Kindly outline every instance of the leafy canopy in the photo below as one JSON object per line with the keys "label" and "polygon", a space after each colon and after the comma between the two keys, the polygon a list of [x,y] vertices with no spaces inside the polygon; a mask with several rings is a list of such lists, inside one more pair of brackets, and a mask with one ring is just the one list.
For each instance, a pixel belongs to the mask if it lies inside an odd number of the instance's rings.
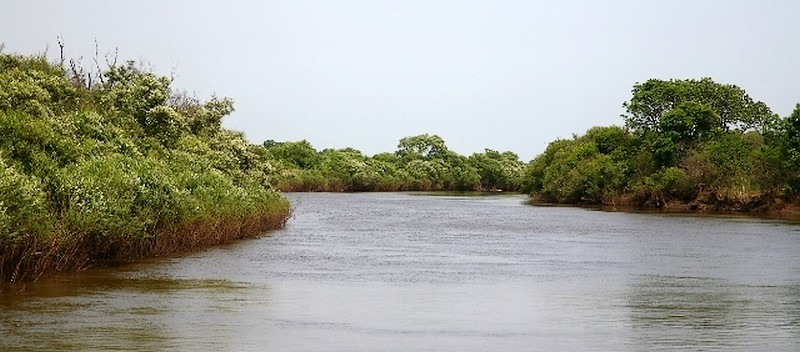
{"label": "leafy canopy", "polygon": [[[700,124],[700,129],[718,129],[723,130],[736,129],[741,131],[752,130],[762,131],[774,125],[776,117],[763,102],[755,101],[742,89],[735,85],[715,83],[711,78],[703,78],[699,80],[690,79],[684,80],[669,80],[651,79],[643,83],[638,83],[633,86],[631,100],[623,104],[628,113],[623,116],[628,127],[637,132],[663,131],[662,120],[676,109],[683,109],[679,114],[686,118],[687,113],[692,117],[688,123]],[[699,113],[704,115],[695,117],[690,113]],[[667,125],[675,125],[672,121]]]}

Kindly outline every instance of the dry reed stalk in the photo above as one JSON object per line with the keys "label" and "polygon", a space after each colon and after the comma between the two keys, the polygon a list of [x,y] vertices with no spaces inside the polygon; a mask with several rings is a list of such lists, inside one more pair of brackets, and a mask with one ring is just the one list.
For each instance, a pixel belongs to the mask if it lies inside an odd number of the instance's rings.
{"label": "dry reed stalk", "polygon": [[164,256],[201,249],[263,234],[268,231],[283,228],[291,214],[289,209],[277,211],[266,211],[260,214],[245,216],[226,216],[221,218],[191,221],[185,224],[177,225],[158,231],[153,237],[137,238],[127,236],[119,238],[111,238],[87,235],[83,236],[63,234],[43,240],[32,236],[21,241],[0,243],[0,282],[12,282],[35,281],[45,274],[64,271],[79,271],[96,266],[107,266],[129,263],[141,258],[151,256]]}

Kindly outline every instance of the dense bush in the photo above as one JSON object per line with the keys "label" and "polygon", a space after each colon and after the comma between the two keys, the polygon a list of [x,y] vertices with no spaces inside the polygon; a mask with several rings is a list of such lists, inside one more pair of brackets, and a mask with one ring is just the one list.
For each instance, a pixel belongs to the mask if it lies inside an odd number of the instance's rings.
{"label": "dense bush", "polygon": [[214,98],[206,103],[172,92],[169,79],[140,69],[132,63],[111,67],[102,75],[101,84],[83,85],[87,81],[41,58],[2,54],[0,60],[0,223],[0,279],[4,281],[34,279],[47,270],[78,269],[93,265],[132,260],[143,255],[162,254],[253,235],[284,224],[289,211],[288,202],[270,187],[269,179],[273,171],[264,148],[247,142],[242,134],[221,128],[220,120],[233,110],[231,100]]}
{"label": "dense bush", "polygon": [[268,141],[264,143],[270,164],[276,168],[277,174],[274,178],[277,189],[289,191],[488,191],[500,190],[517,191],[519,187],[524,166],[516,154],[509,152],[500,153],[489,149],[484,153],[476,153],[469,157],[459,155],[448,149],[445,143],[439,136],[423,134],[400,139],[397,152],[383,153],[370,157],[352,148],[317,151],[307,141],[293,142],[280,142]]}
{"label": "dense bush", "polygon": [[544,153],[532,161],[525,172],[526,177],[522,188],[527,192],[536,194],[545,201],[570,203],[581,202],[601,202],[615,195],[622,188],[627,175],[628,167],[627,159],[629,134],[618,127],[592,128],[586,135],[568,140],[559,140],[550,144]]}
{"label": "dense bush", "polygon": [[574,203],[581,202],[613,204],[619,200],[630,200],[639,205],[665,206],[673,200],[698,207],[710,204],[715,208],[736,210],[750,209],[752,205],[763,205],[765,196],[773,202],[781,198],[792,202],[800,192],[799,164],[800,104],[791,116],[781,119],[774,115],[764,103],[754,101],[738,86],[718,84],[706,78],[699,80],[651,80],[634,86],[632,99],[623,105],[627,108],[626,127],[594,127],[583,136],[551,142],[545,152],[526,166],[523,190],[544,201]]}

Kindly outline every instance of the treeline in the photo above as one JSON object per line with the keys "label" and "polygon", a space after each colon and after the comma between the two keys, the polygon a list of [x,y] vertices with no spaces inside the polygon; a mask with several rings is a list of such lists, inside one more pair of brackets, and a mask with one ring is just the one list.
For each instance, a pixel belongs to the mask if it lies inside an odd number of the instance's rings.
{"label": "treeline", "polygon": [[91,76],[73,67],[49,63],[44,57],[1,54],[0,59],[0,282],[33,280],[43,273],[132,260],[142,256],[172,253],[258,234],[284,225],[289,213],[288,201],[270,187],[270,169],[264,147],[247,143],[242,134],[221,128],[220,120],[234,110],[230,100],[213,98],[205,103],[171,90],[169,79],[141,69],[132,63],[111,66],[99,75]]}
{"label": "treeline", "polygon": [[267,141],[263,144],[274,168],[273,185],[283,191],[510,191],[519,191],[525,166],[513,152],[499,152],[487,148],[484,153],[475,153],[469,157],[460,155],[448,149],[440,136],[424,134],[402,138],[399,142],[398,149],[393,153],[382,153],[370,157],[353,148],[316,150],[307,141],[291,142],[281,142]]}
{"label": "treeline", "polygon": [[625,127],[594,127],[581,136],[552,142],[543,153],[530,163],[526,170],[522,189],[540,201],[565,203],[622,204],[640,206],[743,211],[773,211],[796,202],[800,189],[800,104],[790,116],[781,119],[762,102],[755,101],[737,86],[717,83],[708,78],[698,80],[650,80],[633,87],[631,100],[625,103]]}
{"label": "treeline", "polygon": [[0,281],[33,280],[47,271],[72,270],[181,251],[258,234],[284,225],[291,210],[287,200],[276,191],[523,191],[540,201],[750,211],[779,209],[785,204],[797,205],[800,193],[800,107],[783,119],[735,85],[719,84],[707,78],[699,80],[651,80],[634,86],[630,101],[625,103],[624,127],[594,127],[581,136],[551,142],[545,152],[526,165],[515,153],[490,150],[464,157],[448,149],[441,137],[425,134],[401,139],[395,152],[367,156],[353,148],[316,150],[307,141],[249,144],[241,133],[223,129],[220,120],[233,111],[232,100],[215,98],[205,102],[171,90],[171,81],[128,62],[91,75],[71,65],[49,63],[44,57],[0,54]]}

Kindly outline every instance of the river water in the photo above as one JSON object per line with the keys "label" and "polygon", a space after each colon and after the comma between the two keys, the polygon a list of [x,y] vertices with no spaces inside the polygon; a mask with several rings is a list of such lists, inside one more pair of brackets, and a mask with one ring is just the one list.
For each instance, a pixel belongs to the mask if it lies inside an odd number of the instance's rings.
{"label": "river water", "polygon": [[288,194],[297,210],[285,229],[266,236],[171,259],[156,259],[128,266],[60,276],[25,287],[22,293],[0,295],[0,350],[25,351],[65,350],[176,351],[643,351],[672,350],[739,351],[799,351],[800,342],[800,225],[782,221],[735,217],[703,217],[683,215],[604,212],[575,208],[524,205],[525,196],[455,196],[390,193],[342,194],[306,193]]}

